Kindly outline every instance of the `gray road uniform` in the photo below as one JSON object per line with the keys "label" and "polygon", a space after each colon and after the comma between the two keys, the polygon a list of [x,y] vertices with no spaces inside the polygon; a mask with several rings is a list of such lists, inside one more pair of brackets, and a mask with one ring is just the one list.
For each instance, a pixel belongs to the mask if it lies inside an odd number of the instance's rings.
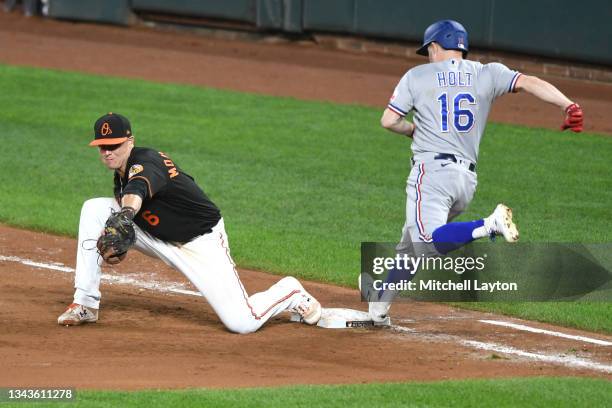
{"label": "gray road uniform", "polygon": [[[476,166],[480,141],[484,131],[492,102],[499,96],[513,91],[520,74],[499,63],[482,64],[478,62],[459,59],[451,59],[440,62],[426,64],[410,69],[400,80],[387,107],[402,117],[414,110],[414,123],[416,127],[411,148],[413,153],[412,168],[407,181],[406,219],[398,252],[408,252],[414,243],[431,243],[433,231],[451,220],[465,210],[472,199],[477,183]],[[434,251],[433,245],[423,245]]]}

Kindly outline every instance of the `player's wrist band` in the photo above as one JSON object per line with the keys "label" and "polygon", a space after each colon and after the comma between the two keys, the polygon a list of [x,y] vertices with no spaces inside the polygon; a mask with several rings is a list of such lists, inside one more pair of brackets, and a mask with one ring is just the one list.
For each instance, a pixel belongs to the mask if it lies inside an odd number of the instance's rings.
{"label": "player's wrist band", "polygon": [[129,206],[125,206],[124,208],[123,206],[120,212],[125,215],[132,221],[136,213],[136,211],[133,207]]}

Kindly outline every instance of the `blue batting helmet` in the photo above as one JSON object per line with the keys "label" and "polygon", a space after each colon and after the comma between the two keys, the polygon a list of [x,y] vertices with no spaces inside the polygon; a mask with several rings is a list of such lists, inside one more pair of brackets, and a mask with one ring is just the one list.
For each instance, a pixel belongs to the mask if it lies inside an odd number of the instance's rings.
{"label": "blue batting helmet", "polygon": [[464,27],[459,23],[453,20],[441,20],[432,24],[426,29],[424,34],[423,45],[417,50],[417,54],[427,56],[428,54],[427,48],[431,42],[436,42],[443,48],[449,50],[457,50],[462,51],[464,58],[467,54],[468,50],[468,34]]}

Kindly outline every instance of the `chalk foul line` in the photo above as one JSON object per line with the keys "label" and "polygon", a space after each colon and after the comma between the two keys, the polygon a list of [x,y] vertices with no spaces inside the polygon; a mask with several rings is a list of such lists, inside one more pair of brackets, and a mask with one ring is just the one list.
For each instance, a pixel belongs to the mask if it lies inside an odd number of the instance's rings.
{"label": "chalk foul line", "polygon": [[[114,284],[119,284],[137,287],[138,288],[163,292],[167,292],[193,296],[203,296],[199,293],[201,292],[185,289],[178,284],[169,284],[164,282],[150,281],[146,282],[132,276],[127,275],[112,275],[103,273],[100,280]],[[40,268],[58,271],[66,273],[74,273],[76,269],[57,263],[48,263],[38,262],[13,256],[6,256],[0,255],[0,261],[16,262],[25,265]]]}
{"label": "chalk foul line", "polygon": [[557,337],[580,341],[595,344],[606,346],[612,346],[612,342],[597,339],[584,336],[571,335],[565,333],[542,329],[515,323],[493,320],[479,320],[479,322],[516,329],[517,330],[526,331],[534,333],[544,334]]}
{"label": "chalk foul line", "polygon": [[567,355],[554,355],[529,352],[507,346],[492,343],[488,343],[470,340],[461,340],[460,344],[478,349],[506,354],[515,355],[547,363],[558,364],[575,368],[588,369],[600,371],[608,373],[612,373],[612,365],[608,365],[599,363],[586,359],[575,356]]}

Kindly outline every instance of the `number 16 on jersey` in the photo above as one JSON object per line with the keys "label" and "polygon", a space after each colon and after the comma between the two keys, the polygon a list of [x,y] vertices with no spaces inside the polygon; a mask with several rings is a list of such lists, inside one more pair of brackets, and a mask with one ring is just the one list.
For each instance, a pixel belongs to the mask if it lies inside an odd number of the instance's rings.
{"label": "number 16 on jersey", "polygon": [[476,101],[473,95],[469,93],[459,93],[454,97],[453,102],[452,110],[449,111],[449,107],[448,103],[449,99],[448,93],[444,92],[436,99],[440,102],[441,126],[441,131],[445,133],[449,132],[449,114],[453,116],[453,120],[451,122],[456,131],[460,133],[464,133],[470,131],[474,124],[474,113],[467,107],[462,106],[462,102],[465,102],[469,105],[476,105]]}

